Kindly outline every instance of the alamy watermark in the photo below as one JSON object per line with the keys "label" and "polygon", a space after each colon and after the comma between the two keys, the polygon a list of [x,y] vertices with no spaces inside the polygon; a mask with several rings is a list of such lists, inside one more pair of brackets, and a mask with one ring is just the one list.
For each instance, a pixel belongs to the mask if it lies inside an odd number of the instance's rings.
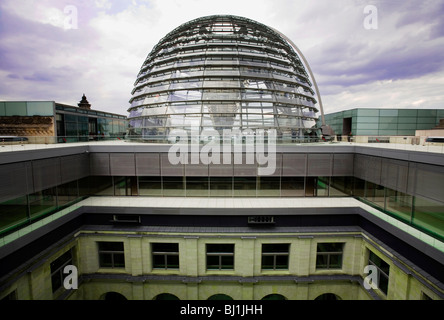
{"label": "alamy watermark", "polygon": [[63,274],[68,274],[64,278],[63,284],[64,288],[68,290],[73,289],[78,289],[78,271],[76,266],[72,265],[66,265],[63,270]]}
{"label": "alamy watermark", "polygon": [[64,12],[66,16],[65,16],[63,25],[65,30],[76,29],[78,29],[78,11],[76,6],[72,5],[68,5],[64,7]]}
{"label": "alamy watermark", "polygon": [[258,175],[273,175],[276,169],[276,129],[271,129],[267,130],[263,129],[247,129],[242,131],[239,129],[224,129],[221,136],[217,130],[213,129],[205,129],[200,132],[198,128],[191,128],[190,136],[186,130],[180,129],[174,129],[169,132],[168,140],[173,143],[168,152],[168,158],[170,163],[174,165],[183,164],[202,164],[206,165],[211,164],[243,164],[245,157],[245,164],[258,164]]}
{"label": "alamy watermark", "polygon": [[365,19],[364,17],[363,25],[366,30],[374,30],[378,29],[378,10],[376,6],[372,5],[368,5],[364,7],[364,9],[363,13],[366,14]]}
{"label": "alamy watermark", "polygon": [[364,267],[364,273],[369,275],[367,275],[364,279],[363,284],[364,284],[364,288],[368,290],[373,289],[373,290],[378,289],[378,269],[376,266],[372,265],[368,265]]}

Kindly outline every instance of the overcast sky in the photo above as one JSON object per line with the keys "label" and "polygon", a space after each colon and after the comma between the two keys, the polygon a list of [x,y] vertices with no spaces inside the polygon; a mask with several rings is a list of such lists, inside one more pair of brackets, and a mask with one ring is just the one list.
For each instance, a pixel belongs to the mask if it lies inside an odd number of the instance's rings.
{"label": "overcast sky", "polygon": [[283,0],[137,0],[130,1],[102,0],[0,0],[0,100],[47,100],[76,105],[84,92],[94,109],[127,115],[132,88],[142,63],[155,44],[174,28],[192,19],[213,14],[229,14],[247,17],[274,28],[286,35],[298,46],[310,64],[319,87],[326,113],[359,107],[378,108],[444,108],[444,0],[415,1],[411,0],[315,0],[311,1]]}

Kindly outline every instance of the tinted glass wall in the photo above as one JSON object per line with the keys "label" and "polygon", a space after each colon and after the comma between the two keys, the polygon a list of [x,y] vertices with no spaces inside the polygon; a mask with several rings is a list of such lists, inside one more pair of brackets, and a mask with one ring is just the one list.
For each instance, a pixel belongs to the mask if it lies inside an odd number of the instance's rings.
{"label": "tinted glass wall", "polygon": [[353,135],[362,136],[374,135],[379,136],[415,136],[415,130],[428,130],[433,128],[439,124],[439,120],[444,118],[444,110],[422,109],[354,109],[345,111],[328,114],[325,115],[326,123],[332,127],[336,134],[341,135],[348,135],[351,131]]}
{"label": "tinted glass wall", "polygon": [[107,113],[94,110],[88,110],[60,104],[56,104],[57,135],[59,143],[95,140],[113,139],[118,138],[123,139],[126,134],[128,123],[125,116]]}
{"label": "tinted glass wall", "polygon": [[315,154],[289,153],[277,154],[275,175],[259,176],[257,172],[257,164],[249,165],[171,165],[165,153],[83,153],[74,155],[0,165],[0,232],[45,216],[88,196],[145,196],[168,197],[354,197],[371,205],[402,221],[444,240],[444,203],[442,195],[444,188],[444,170],[443,166],[357,154]]}
{"label": "tinted glass wall", "polygon": [[0,116],[54,116],[54,102],[50,101],[7,101],[3,102],[0,102]]}

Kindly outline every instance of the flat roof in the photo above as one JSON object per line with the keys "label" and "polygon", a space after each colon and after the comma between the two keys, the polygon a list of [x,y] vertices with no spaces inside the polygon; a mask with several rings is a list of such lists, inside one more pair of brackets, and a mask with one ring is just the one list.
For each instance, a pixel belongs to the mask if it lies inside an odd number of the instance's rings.
{"label": "flat roof", "polygon": [[[110,196],[98,197],[92,196],[58,212],[10,234],[0,238],[0,247],[5,245],[62,217],[74,211],[83,207],[126,208],[133,208],[131,209],[143,208],[146,214],[148,208],[156,208],[173,209],[172,213],[167,212],[163,214],[181,214],[180,209],[225,209],[224,215],[231,215],[234,213],[229,209],[271,209],[268,215],[272,215],[295,214],[293,213],[283,213],[280,209],[287,209],[346,208],[359,208],[370,214],[375,219],[381,220],[398,229],[405,232],[420,241],[436,249],[441,252],[444,252],[444,242],[432,237],[401,221],[389,216],[383,212],[368,205],[356,199],[349,197],[325,198],[235,198],[181,197],[146,197]],[[204,210],[199,214],[211,215],[211,210]],[[273,213],[273,209],[280,211]]]}
{"label": "flat roof", "polygon": [[[353,147],[360,147],[373,150],[376,152],[383,150],[392,150],[433,153],[444,154],[444,144],[440,145],[415,145],[407,143],[367,143],[345,142],[320,142],[318,143],[280,143],[276,145],[276,152],[315,152],[331,151],[352,151]],[[120,148],[119,152],[137,152],[146,151],[147,147],[153,148],[157,152],[162,151],[167,151],[172,144],[160,143],[137,142],[125,140],[110,140],[106,141],[77,142],[69,143],[45,144],[17,144],[13,145],[9,144],[2,145],[0,141],[0,153],[5,152],[13,152],[39,150],[45,150],[61,148],[90,147],[93,151],[104,150],[110,147],[125,147],[125,150]],[[109,149],[110,153],[113,150]]]}

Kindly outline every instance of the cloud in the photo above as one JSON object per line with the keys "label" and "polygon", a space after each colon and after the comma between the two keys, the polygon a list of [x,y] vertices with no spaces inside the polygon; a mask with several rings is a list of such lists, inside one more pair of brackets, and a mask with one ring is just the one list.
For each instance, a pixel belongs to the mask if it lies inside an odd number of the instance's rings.
{"label": "cloud", "polygon": [[[95,109],[125,114],[136,77],[145,58],[160,39],[173,29],[190,20],[203,16],[217,14],[231,14],[247,17],[277,29],[296,43],[310,63],[323,96],[324,106],[329,109],[342,108],[356,104],[369,107],[418,105],[420,100],[423,107],[442,107],[443,94],[441,90],[444,61],[444,20],[444,5],[442,1],[413,2],[409,1],[353,0],[332,1],[320,0],[315,2],[286,0],[227,0],[223,1],[203,0],[135,0],[131,1],[103,0],[25,0],[21,1],[3,0],[0,5],[0,82],[0,100],[51,100],[76,105],[84,92]],[[365,5],[374,5],[378,10],[378,30],[366,30],[363,25]],[[75,6],[78,26],[73,29],[66,29],[67,6]]]}
{"label": "cloud", "polygon": [[346,88],[338,86],[334,93],[324,93],[322,96],[325,112],[328,113],[355,108],[413,108],[442,109],[442,105],[443,97],[441,88],[444,87],[444,78],[439,74],[429,74],[418,78],[410,79],[378,81],[369,86],[366,84],[357,85]]}

